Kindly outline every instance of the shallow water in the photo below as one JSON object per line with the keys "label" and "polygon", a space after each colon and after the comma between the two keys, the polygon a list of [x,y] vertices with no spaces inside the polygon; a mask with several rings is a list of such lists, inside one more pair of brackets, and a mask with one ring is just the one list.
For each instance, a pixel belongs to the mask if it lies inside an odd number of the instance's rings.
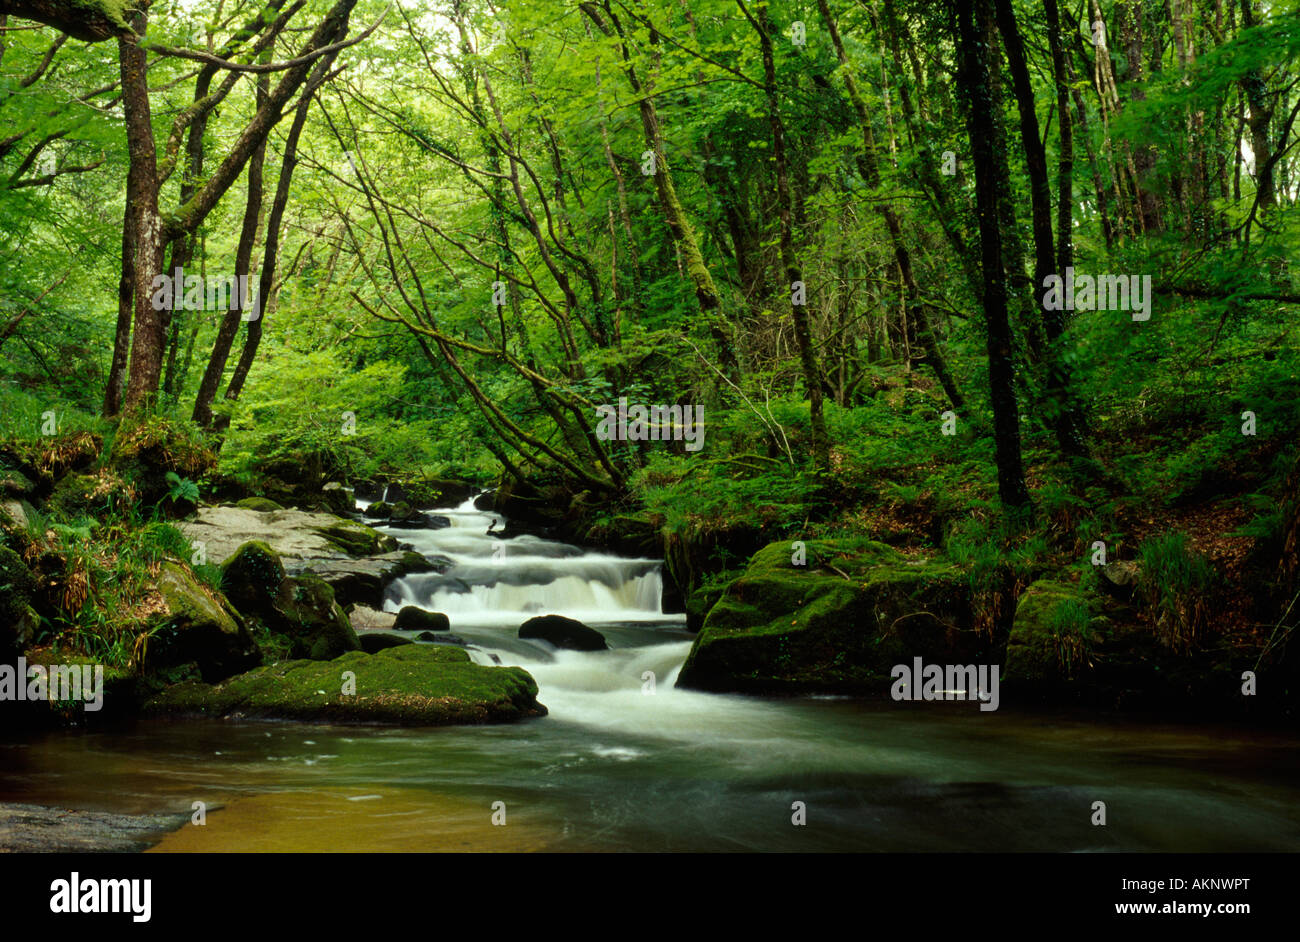
{"label": "shallow water", "polygon": [[[557,580],[505,598],[485,583],[439,596],[455,632],[476,647],[475,660],[523,665],[536,677],[550,716],[504,726],[392,729],[226,721],[150,721],[125,732],[53,734],[0,744],[0,799],[123,812],[190,811],[197,800],[206,804],[207,822],[164,836],[156,851],[302,850],[307,851],[432,850],[1295,851],[1300,845],[1300,738],[1280,732],[1114,720],[1085,715],[979,711],[977,703],[893,703],[831,698],[769,699],[697,693],[672,687],[691,640],[678,618],[657,613],[658,571],[640,562],[572,554],[539,540],[528,561],[552,559],[576,581],[556,589]],[[589,620],[611,643],[609,652],[566,652],[514,636],[532,609],[502,609],[499,605],[597,598],[592,582],[610,591],[603,610],[619,617]],[[495,547],[466,509],[461,526],[438,531],[398,531],[424,551],[449,555],[470,574]],[[1094,801],[1106,802],[1107,826],[1091,825]],[[398,584],[392,597],[405,603],[424,589]],[[806,825],[792,824],[794,802],[805,804]]]}

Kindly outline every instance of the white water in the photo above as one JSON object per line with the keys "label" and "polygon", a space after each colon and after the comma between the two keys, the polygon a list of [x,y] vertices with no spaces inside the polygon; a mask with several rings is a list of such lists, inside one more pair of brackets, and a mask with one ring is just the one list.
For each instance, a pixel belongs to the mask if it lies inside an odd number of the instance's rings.
{"label": "white water", "polygon": [[503,531],[506,521],[498,514],[476,510],[471,499],[451,509],[431,508],[424,512],[450,520],[450,526],[438,529],[406,529],[395,525],[381,528],[425,556],[451,561],[445,572],[412,575],[396,581],[386,589],[384,608],[393,612],[410,605],[447,614],[454,632],[466,627],[516,627],[534,615],[559,614],[588,623],[600,622],[681,624],[682,616],[662,614],[661,605],[663,586],[660,561],[649,559],[628,559],[526,535],[503,539],[490,535],[489,530]]}

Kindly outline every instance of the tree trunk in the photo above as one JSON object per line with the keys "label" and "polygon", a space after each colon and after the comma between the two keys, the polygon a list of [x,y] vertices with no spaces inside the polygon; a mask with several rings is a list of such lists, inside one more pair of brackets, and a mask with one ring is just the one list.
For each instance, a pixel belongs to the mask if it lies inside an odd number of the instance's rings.
{"label": "tree trunk", "polygon": [[1025,480],[1021,452],[1018,408],[1014,386],[1013,340],[1009,323],[998,200],[998,185],[994,168],[994,116],[986,45],[977,21],[977,7],[990,0],[956,0],[956,40],[959,62],[959,85],[967,99],[967,125],[974,165],[983,286],[983,304],[987,328],[990,391],[994,417],[994,433],[1000,498],[1007,509],[1032,506]]}

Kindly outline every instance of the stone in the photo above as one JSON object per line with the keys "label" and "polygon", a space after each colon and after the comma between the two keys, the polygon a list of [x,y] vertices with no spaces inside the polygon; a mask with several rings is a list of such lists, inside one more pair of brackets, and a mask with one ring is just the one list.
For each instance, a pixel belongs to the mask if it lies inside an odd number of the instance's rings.
{"label": "stone", "polygon": [[517,636],[523,639],[538,639],[546,641],[558,648],[583,651],[608,650],[608,645],[605,638],[597,631],[574,619],[553,614],[530,618],[521,625]]}
{"label": "stone", "polygon": [[770,543],[753,556],[745,570],[711,607],[677,680],[679,686],[710,691],[767,694],[884,694],[890,691],[892,666],[921,657],[927,662],[967,664],[988,658],[989,644],[972,629],[971,587],[965,572],[941,557],[911,558],[882,543],[861,539],[805,540],[806,565],[794,565],[790,541]]}
{"label": "stone", "polygon": [[189,570],[175,563],[163,562],[155,585],[166,607],[166,612],[150,619],[151,629],[144,660],[150,670],[161,671],[190,662],[197,665],[205,681],[214,683],[261,662],[261,653],[242,619],[224,598],[201,584]]}
{"label": "stone", "polygon": [[400,630],[418,630],[445,631],[450,629],[450,624],[448,616],[442,613],[428,611],[415,606],[404,606],[397,614],[393,628]]}
{"label": "stone", "polygon": [[359,635],[362,651],[372,654],[384,649],[414,643],[412,639],[397,635],[380,632],[367,632]]}
{"label": "stone", "polygon": [[[537,684],[523,668],[474,665],[466,652],[454,646],[405,644],[369,654],[357,650],[328,661],[295,660],[256,669],[217,685],[192,682],[169,687],[144,704],[147,715],[183,715],[273,718],[307,722],[384,724],[423,726],[512,722],[546,714],[546,708],[536,700]],[[355,679],[355,692],[347,692],[346,671]]]}

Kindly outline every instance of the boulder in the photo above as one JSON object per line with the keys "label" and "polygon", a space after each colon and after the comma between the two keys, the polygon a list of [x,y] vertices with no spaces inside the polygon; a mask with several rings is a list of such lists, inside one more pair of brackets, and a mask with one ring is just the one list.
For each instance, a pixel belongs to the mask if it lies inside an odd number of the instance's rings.
{"label": "boulder", "polygon": [[346,651],[360,649],[359,640],[346,614],[336,601],[329,586],[318,578],[307,573],[296,577],[287,577],[281,585],[275,608],[283,617],[278,626],[267,626],[286,635],[291,641],[290,656],[305,657],[315,660],[328,660]]}
{"label": "boulder", "polygon": [[891,689],[891,667],[921,657],[929,662],[966,664],[986,660],[995,648],[992,641],[972,630],[971,589],[966,573],[942,558],[911,558],[882,543],[859,539],[805,541],[805,564],[795,565],[790,541],[770,543],[753,556],[743,574],[729,585],[709,611],[677,680],[679,686],[721,692],[780,693],[885,694]]}
{"label": "boulder", "polygon": [[387,519],[391,516],[393,508],[392,505],[382,500],[378,500],[368,505],[363,511],[363,515],[372,519]]}
{"label": "boulder", "polygon": [[[114,439],[108,465],[134,492],[141,503],[151,506],[162,504],[173,490],[173,481],[168,478],[169,473],[182,480],[199,481],[216,468],[217,456],[195,426],[154,415],[137,422],[124,420]],[[192,512],[194,505],[185,500],[182,505],[171,509],[177,514]]]}
{"label": "boulder", "polygon": [[290,656],[324,660],[361,647],[356,633],[328,584],[310,573],[288,577],[279,558],[265,542],[252,541],[243,545],[222,564],[222,590],[241,614],[255,621],[271,632],[286,637]]}
{"label": "boulder", "polygon": [[395,501],[404,501],[418,509],[457,507],[476,493],[479,488],[475,485],[467,482],[435,478],[394,482],[388,486],[388,499]]}
{"label": "boulder", "polygon": [[24,532],[29,528],[31,516],[30,511],[34,509],[24,500],[0,500],[0,531],[11,532]]}
{"label": "boulder", "polygon": [[257,717],[333,723],[359,723],[422,726],[510,722],[546,714],[546,708],[536,701],[537,684],[525,670],[515,667],[491,667],[474,664],[466,652],[452,646],[406,644],[367,654],[357,650],[328,661],[294,660],[253,670],[216,686],[200,683],[179,684],[165,690],[144,704],[146,714]]}
{"label": "boulder", "polygon": [[1006,651],[1003,672],[1006,682],[1027,688],[1038,686],[1061,684],[1091,672],[1108,623],[1106,619],[1093,615],[1098,603],[1091,595],[1073,583],[1043,579],[1029,585],[1018,600]]}
{"label": "boulder", "polygon": [[1130,601],[1134,596],[1140,575],[1139,564],[1135,561],[1120,560],[1111,562],[1097,569],[1099,587],[1108,594],[1123,601]]}
{"label": "boulder", "polygon": [[240,500],[235,503],[236,507],[267,513],[286,509],[275,501],[265,497],[255,496],[245,498]]}
{"label": "boulder", "polygon": [[0,495],[12,498],[20,498],[27,497],[35,493],[36,485],[19,470],[12,468],[0,468]]}
{"label": "boulder", "polygon": [[397,550],[397,540],[363,524],[328,514],[286,509],[266,512],[228,505],[199,507],[195,518],[176,524],[189,540],[203,542],[209,560],[226,559],[247,541],[265,541],[276,554],[285,559],[313,560],[363,556]]}
{"label": "boulder", "polygon": [[35,578],[19,555],[7,547],[0,545],[0,654],[6,655],[19,652],[33,640],[38,621],[36,614],[30,607],[36,584]]}
{"label": "boulder", "polygon": [[339,482],[329,482],[322,488],[322,499],[325,507],[331,512],[342,516],[351,514],[356,511],[356,504],[351,494]]}
{"label": "boulder", "polygon": [[380,632],[366,632],[359,636],[362,649],[367,653],[372,654],[384,649],[414,643],[412,639],[397,635]]}
{"label": "boulder", "polygon": [[376,610],[365,605],[355,605],[348,614],[353,628],[358,630],[369,629],[389,629],[394,628],[395,614]]}
{"label": "boulder", "polygon": [[376,607],[382,604],[384,587],[393,580],[409,574],[436,571],[439,565],[414,551],[399,551],[359,558],[313,559],[304,560],[292,559],[285,560],[285,570],[291,575],[309,571],[331,586],[338,602],[345,606],[357,604]]}
{"label": "boulder", "polygon": [[583,651],[608,650],[608,645],[603,635],[599,632],[576,620],[558,615],[551,614],[532,618],[522,624],[517,635],[522,639],[538,639],[546,641],[559,648]]}
{"label": "boulder", "polygon": [[152,617],[144,661],[150,670],[161,671],[191,662],[196,664],[206,682],[216,682],[255,665],[261,660],[260,651],[241,618],[225,599],[199,582],[190,570],[171,562],[163,562],[155,585],[165,605],[166,612]]}
{"label": "boulder", "polygon": [[447,615],[439,612],[432,612],[413,606],[404,606],[397,614],[393,627],[399,630],[418,630],[445,631],[450,629],[450,623]]}

